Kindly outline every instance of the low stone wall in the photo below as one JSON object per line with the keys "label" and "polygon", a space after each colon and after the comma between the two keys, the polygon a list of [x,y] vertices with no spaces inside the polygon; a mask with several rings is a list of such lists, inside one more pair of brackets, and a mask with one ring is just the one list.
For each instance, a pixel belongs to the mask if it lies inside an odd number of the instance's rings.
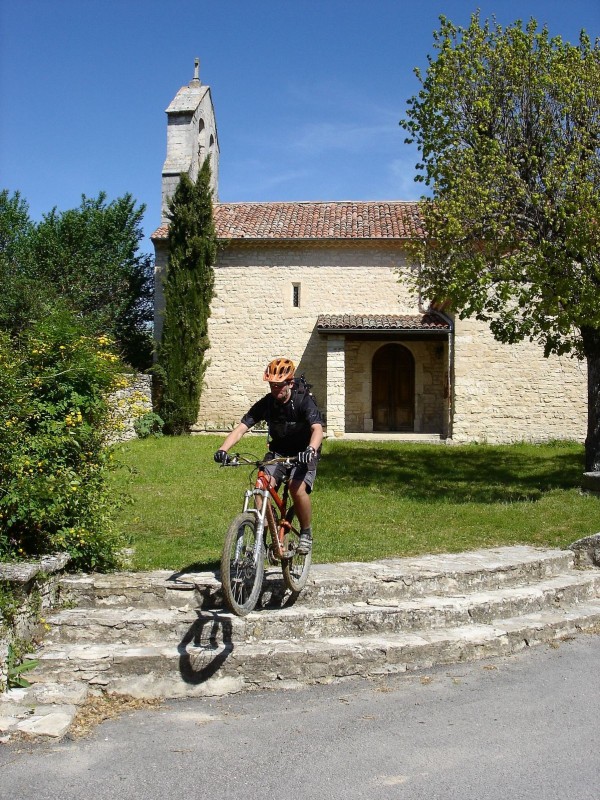
{"label": "low stone wall", "polygon": [[136,420],[143,415],[152,411],[152,381],[150,375],[137,374],[133,375],[124,375],[123,380],[126,385],[109,396],[111,406],[114,434],[111,439],[111,443],[130,440],[136,437],[134,426]]}
{"label": "low stone wall", "polygon": [[600,567],[600,533],[596,533],[590,536],[585,537],[571,544],[570,549],[575,553],[575,565],[579,568],[586,569],[592,567]]}
{"label": "low stone wall", "polygon": [[40,630],[45,613],[56,606],[59,600],[59,582],[66,566],[70,560],[69,554],[63,553],[53,556],[47,556],[35,562],[0,563],[0,588],[5,590],[3,594],[11,599],[11,610],[5,609],[5,616],[0,606],[0,692],[6,688],[7,680],[7,664],[10,644],[16,642],[30,642]]}

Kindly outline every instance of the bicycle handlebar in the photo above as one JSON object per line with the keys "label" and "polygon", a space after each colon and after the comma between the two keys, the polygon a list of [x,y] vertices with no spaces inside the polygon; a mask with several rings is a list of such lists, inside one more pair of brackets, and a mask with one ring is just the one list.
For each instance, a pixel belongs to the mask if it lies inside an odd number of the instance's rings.
{"label": "bicycle handlebar", "polygon": [[235,467],[243,465],[251,465],[259,468],[275,464],[283,464],[287,466],[295,466],[299,463],[297,458],[290,456],[277,456],[271,459],[250,459],[240,453],[229,455],[229,460],[225,463],[221,463],[220,467],[226,467],[228,466]]}

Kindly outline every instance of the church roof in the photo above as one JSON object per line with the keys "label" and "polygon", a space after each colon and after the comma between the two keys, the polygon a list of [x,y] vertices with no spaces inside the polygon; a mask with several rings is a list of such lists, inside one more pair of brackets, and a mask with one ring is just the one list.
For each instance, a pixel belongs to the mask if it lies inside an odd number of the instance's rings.
{"label": "church roof", "polygon": [[429,311],[421,315],[371,314],[356,315],[352,314],[329,314],[319,315],[317,321],[317,328],[318,332],[345,331],[382,331],[386,330],[395,331],[415,331],[448,332],[451,328],[450,321],[434,311]]}
{"label": "church roof", "polygon": [[191,114],[195,111],[205,94],[209,91],[209,87],[201,84],[198,82],[192,81],[189,85],[181,88],[166,110],[167,114],[187,113]]}
{"label": "church roof", "polygon": [[[330,202],[269,202],[215,203],[214,214],[217,237],[224,240],[246,239],[269,240],[398,240],[424,237],[424,229],[417,202],[389,201],[334,201]],[[155,231],[151,238],[157,240],[168,238],[168,224],[163,224]]]}

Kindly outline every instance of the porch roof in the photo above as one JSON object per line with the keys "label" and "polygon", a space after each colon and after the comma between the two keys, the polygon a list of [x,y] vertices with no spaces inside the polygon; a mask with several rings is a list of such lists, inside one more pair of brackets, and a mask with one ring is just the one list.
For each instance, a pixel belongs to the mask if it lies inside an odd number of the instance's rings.
{"label": "porch roof", "polygon": [[345,333],[373,332],[400,333],[415,333],[424,334],[429,333],[442,334],[451,332],[451,324],[446,318],[434,311],[429,311],[424,314],[416,315],[370,314],[359,315],[349,314],[327,314],[319,315],[317,321],[317,332],[324,334],[336,332]]}

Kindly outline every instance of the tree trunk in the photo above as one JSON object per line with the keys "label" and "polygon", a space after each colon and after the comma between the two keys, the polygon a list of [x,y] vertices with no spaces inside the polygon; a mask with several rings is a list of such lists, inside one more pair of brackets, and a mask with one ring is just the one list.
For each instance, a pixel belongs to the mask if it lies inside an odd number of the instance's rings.
{"label": "tree trunk", "polygon": [[587,364],[588,378],[588,414],[587,435],[585,443],[585,472],[600,472],[600,330],[592,328],[582,328],[581,332]]}

